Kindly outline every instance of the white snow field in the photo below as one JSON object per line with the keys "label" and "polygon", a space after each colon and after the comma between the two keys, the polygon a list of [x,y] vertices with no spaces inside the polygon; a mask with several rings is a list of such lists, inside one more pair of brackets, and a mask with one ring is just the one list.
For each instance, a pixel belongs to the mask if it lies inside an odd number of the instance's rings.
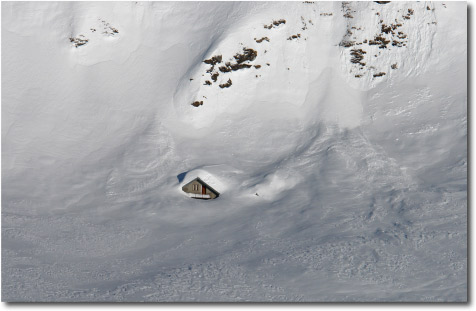
{"label": "white snow field", "polygon": [[[432,301],[467,301],[467,2],[298,2],[2,2],[2,300],[10,302],[98,302],[201,302],[220,301],[235,302]],[[182,184],[198,175],[221,193],[216,200],[195,200],[181,191]]]}

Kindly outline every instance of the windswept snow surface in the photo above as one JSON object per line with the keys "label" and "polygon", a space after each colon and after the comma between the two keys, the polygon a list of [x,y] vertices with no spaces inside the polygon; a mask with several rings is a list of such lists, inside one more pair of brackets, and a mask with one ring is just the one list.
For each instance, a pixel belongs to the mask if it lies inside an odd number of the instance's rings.
{"label": "windswept snow surface", "polygon": [[[466,2],[455,2],[269,2],[2,2],[2,301],[467,301],[467,76]],[[199,175],[221,193],[217,200],[192,200],[180,190],[183,183]],[[234,56],[249,48],[258,54],[242,63],[253,67],[221,72],[219,67],[238,63]],[[202,61],[219,55],[223,58],[214,68]],[[198,108],[190,104],[195,101],[204,101]]]}

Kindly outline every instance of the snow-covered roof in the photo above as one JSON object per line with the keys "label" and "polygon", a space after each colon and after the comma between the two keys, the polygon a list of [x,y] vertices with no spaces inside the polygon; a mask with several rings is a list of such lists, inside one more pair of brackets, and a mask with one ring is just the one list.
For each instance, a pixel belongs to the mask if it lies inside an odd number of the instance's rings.
{"label": "snow-covered roof", "polygon": [[219,195],[219,192],[206,182],[204,181],[199,177],[196,178],[189,182],[190,183],[196,180],[197,181],[201,184],[204,184],[206,187],[217,195]]}
{"label": "snow-covered roof", "polygon": [[192,171],[186,173],[186,174],[181,184],[181,186],[185,185],[198,178],[205,183],[218,192],[221,192],[224,187],[221,187],[222,183],[213,175],[207,171],[201,169],[197,169]]}

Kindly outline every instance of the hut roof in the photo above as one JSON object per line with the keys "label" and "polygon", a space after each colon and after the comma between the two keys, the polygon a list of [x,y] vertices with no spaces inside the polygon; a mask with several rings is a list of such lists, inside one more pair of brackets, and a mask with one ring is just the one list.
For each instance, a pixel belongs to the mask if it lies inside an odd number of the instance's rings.
{"label": "hut roof", "polygon": [[192,180],[185,184],[186,185],[187,185],[195,181],[196,181],[203,185],[208,189],[213,192],[216,196],[219,196],[219,192],[212,187],[207,183],[198,177],[196,177],[196,178]]}

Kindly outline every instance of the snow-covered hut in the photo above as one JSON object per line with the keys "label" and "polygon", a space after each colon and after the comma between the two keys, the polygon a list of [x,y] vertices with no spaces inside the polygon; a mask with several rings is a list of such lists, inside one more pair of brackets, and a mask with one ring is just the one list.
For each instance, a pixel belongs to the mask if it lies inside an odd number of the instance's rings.
{"label": "snow-covered hut", "polygon": [[218,197],[219,196],[219,192],[214,189],[213,188],[198,177],[183,186],[182,189],[188,196],[192,198],[203,199],[214,199]]}

